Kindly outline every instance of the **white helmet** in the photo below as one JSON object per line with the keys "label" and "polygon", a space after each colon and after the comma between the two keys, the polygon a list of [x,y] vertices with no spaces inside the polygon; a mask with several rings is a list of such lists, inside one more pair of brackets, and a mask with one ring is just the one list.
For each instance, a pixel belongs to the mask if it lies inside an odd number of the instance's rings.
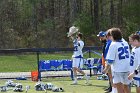
{"label": "white helmet", "polygon": [[64,89],[60,87],[61,88],[57,87],[53,87],[52,90],[54,92],[64,92]]}
{"label": "white helmet", "polygon": [[38,91],[44,91],[45,89],[45,84],[44,84],[41,82],[37,82],[35,86],[35,90]]}
{"label": "white helmet", "polygon": [[52,83],[47,83],[46,86],[47,91],[48,90],[52,90],[54,86]]}
{"label": "white helmet", "polygon": [[79,31],[78,27],[73,26],[69,28],[69,31],[67,37],[69,37],[75,33]]}
{"label": "white helmet", "polygon": [[6,81],[5,85],[8,87],[15,87],[16,86],[16,82],[15,84],[12,80],[7,80],[9,81]]}

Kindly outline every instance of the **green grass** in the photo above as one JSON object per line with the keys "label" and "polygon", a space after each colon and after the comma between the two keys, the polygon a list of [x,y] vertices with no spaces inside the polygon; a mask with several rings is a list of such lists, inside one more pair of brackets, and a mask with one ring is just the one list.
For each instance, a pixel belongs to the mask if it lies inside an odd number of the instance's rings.
{"label": "green grass", "polygon": [[[29,72],[35,70],[37,70],[37,55],[35,54],[13,54],[11,55],[4,55],[0,56],[0,72]],[[60,53],[46,54],[40,54],[40,60],[47,60],[56,59],[54,60],[61,59],[71,59],[72,53],[64,53],[60,52],[62,53],[58,52]],[[95,58],[96,58],[100,57],[94,54],[90,55]],[[83,56],[86,58],[88,58],[88,53]]]}
{"label": "green grass", "polygon": [[[53,84],[58,86],[59,87],[63,87],[65,91],[66,92],[58,92],[61,93],[104,93],[104,88],[107,87],[108,83],[108,81],[98,80],[94,79],[97,77],[93,76],[90,81],[91,85],[88,85],[84,84],[85,80],[80,80],[78,81],[78,85],[71,85],[72,81],[71,81],[70,77],[52,78],[45,78],[41,81],[45,83],[45,84],[51,82]],[[14,54],[10,55],[4,55],[0,56],[0,72],[19,72],[37,70],[37,58],[36,54]],[[41,54],[40,57],[41,60],[61,59],[71,59],[71,57],[72,53],[57,53],[53,54]],[[34,84],[35,86],[36,82],[34,82],[29,79],[24,81],[14,80],[15,83],[22,83],[23,85],[24,91],[26,85],[30,85],[31,87],[31,89],[27,92],[30,93],[46,93],[43,91],[35,91],[34,88]],[[0,80],[0,86],[4,85],[7,80],[1,79]],[[95,58],[99,58],[99,56],[92,54],[91,56]],[[15,93],[11,90],[10,90],[5,93]],[[135,88],[132,88],[132,92],[130,93],[135,93]],[[87,54],[83,56],[86,58],[88,58],[88,54]],[[49,93],[53,93],[55,92],[49,91],[46,92]]]}
{"label": "green grass", "polygon": [[[51,83],[58,87],[62,87],[65,91],[66,92],[58,92],[61,93],[104,93],[104,89],[107,87],[108,83],[108,81],[102,80],[96,80],[96,76],[92,77],[91,76],[90,83],[89,85],[85,84],[85,80],[84,79],[82,80],[78,80],[78,85],[70,85],[72,84],[72,80],[68,77],[51,78],[45,78],[41,81],[45,84],[48,83]],[[21,83],[23,85],[23,89],[25,90],[25,86],[30,85],[31,87],[31,89],[27,92],[30,93],[46,93],[43,91],[35,91],[34,86],[37,83],[35,82],[34,82],[29,79],[24,81],[14,80],[15,83]],[[0,80],[1,84],[0,82],[0,85],[4,85],[6,81],[7,80]],[[135,87],[132,87],[132,92],[130,93],[135,93]],[[5,93],[15,93],[11,90],[10,90]],[[53,93],[55,92],[49,91],[46,92],[49,93]]]}

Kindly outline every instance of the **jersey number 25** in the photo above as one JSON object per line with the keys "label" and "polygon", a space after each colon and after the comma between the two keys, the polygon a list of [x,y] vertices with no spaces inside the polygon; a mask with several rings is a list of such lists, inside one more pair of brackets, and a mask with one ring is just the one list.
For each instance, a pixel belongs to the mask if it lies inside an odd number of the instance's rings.
{"label": "jersey number 25", "polygon": [[118,48],[118,49],[119,54],[118,54],[120,61],[122,59],[129,58],[129,53],[128,48],[129,50],[128,46],[126,46]]}

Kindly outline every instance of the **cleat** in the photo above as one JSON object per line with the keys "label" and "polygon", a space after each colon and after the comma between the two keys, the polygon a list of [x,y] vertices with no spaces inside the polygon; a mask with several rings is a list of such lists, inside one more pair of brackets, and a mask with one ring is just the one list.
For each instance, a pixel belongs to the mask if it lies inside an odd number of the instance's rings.
{"label": "cleat", "polygon": [[77,81],[75,81],[70,85],[77,85],[78,84]]}

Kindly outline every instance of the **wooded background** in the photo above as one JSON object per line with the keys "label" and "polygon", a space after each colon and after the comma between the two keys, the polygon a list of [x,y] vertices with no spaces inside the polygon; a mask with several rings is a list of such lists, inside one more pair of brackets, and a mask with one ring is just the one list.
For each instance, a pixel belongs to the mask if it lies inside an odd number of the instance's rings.
{"label": "wooded background", "polygon": [[120,27],[124,35],[124,38],[127,38],[132,33],[136,31],[140,30],[140,0],[0,0],[0,49],[15,48],[44,48],[65,47],[69,47],[72,45],[71,44],[68,37],[67,39],[67,34],[66,34],[71,26],[74,25],[79,27],[81,32],[84,34],[84,39],[86,46],[95,46],[100,45],[100,43],[96,35],[97,35],[99,31],[105,31],[110,28],[113,27]]}

